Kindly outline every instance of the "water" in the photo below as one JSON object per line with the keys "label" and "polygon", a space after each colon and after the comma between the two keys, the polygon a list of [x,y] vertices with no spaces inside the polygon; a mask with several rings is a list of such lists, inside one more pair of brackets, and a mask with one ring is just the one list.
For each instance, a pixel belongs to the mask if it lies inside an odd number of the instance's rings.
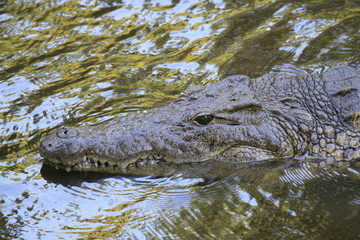
{"label": "water", "polygon": [[0,238],[5,239],[223,239],[354,239],[360,237],[360,195],[359,166],[355,164],[345,169],[315,168],[305,164],[289,168],[254,167],[216,181],[210,181],[199,178],[187,179],[180,176],[164,178],[71,174],[42,170],[42,160],[38,153],[38,146],[41,136],[64,124],[76,126],[88,123],[99,123],[115,116],[163,105],[174,99],[190,85],[214,82],[233,74],[243,74],[256,77],[269,72],[287,72],[293,74],[301,72],[320,71],[339,62],[360,62],[360,3],[356,1],[225,1],[132,1],[40,0],[0,1],[0,181]]}

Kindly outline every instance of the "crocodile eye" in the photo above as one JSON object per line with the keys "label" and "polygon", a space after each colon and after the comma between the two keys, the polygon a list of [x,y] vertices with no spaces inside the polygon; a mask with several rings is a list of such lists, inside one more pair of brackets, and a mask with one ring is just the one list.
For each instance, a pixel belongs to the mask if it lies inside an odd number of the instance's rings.
{"label": "crocodile eye", "polygon": [[212,115],[201,115],[199,116],[198,116],[194,118],[194,122],[199,125],[206,125],[210,123],[214,118]]}

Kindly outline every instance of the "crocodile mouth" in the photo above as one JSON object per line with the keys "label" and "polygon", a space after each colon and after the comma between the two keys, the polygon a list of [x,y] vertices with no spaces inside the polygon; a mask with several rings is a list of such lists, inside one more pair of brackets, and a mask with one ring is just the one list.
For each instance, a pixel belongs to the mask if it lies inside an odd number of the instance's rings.
{"label": "crocodile mouth", "polygon": [[123,162],[116,163],[108,161],[104,161],[96,160],[86,155],[85,154],[81,162],[71,165],[67,165],[63,163],[59,162],[56,163],[51,161],[46,161],[56,169],[63,169],[67,172],[76,171],[96,171],[103,172],[126,173],[128,170],[136,168],[151,168],[162,163],[166,163],[162,156],[155,154],[150,154],[144,158],[140,158],[125,165]]}
{"label": "crocodile mouth", "polygon": [[[62,169],[68,172],[76,171],[81,172],[99,172],[118,173],[125,174],[140,170],[149,170],[157,168],[179,165],[201,163],[205,162],[211,159],[216,159],[218,156],[214,156],[210,158],[187,162],[188,161],[180,162],[171,161],[159,154],[153,153],[130,160],[124,161],[118,161],[102,159],[98,157],[93,157],[86,154],[80,159],[82,160],[73,163],[65,162],[60,159],[53,161],[45,158],[46,161],[56,169]],[[229,162],[233,162],[242,163],[247,162],[260,161],[277,157],[273,151],[256,147],[246,145],[238,145],[236,149],[235,156],[232,148],[226,149],[218,155],[229,159]]]}

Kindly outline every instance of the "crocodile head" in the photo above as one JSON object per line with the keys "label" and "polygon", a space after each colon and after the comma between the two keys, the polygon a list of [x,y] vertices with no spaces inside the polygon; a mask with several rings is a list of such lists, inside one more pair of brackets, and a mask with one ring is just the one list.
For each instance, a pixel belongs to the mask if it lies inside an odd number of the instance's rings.
{"label": "crocodile head", "polygon": [[[194,164],[204,164],[207,168],[232,163],[255,161],[282,157],[299,156],[307,153],[323,157],[342,158],[346,157],[344,147],[336,143],[348,145],[351,140],[359,142],[356,137],[351,138],[348,126],[343,124],[324,86],[321,76],[316,75],[290,76],[283,74],[267,75],[257,79],[251,79],[245,76],[231,76],[220,82],[201,87],[195,86],[189,89],[176,100],[164,107],[115,119],[93,126],[74,128],[62,127],[42,140],[40,150],[41,155],[48,161],[57,167],[72,171],[89,171],[137,174],[153,174],[161,169],[173,169]],[[313,105],[317,100],[322,106],[318,113]],[[301,86],[306,81],[314,86]],[[221,164],[211,166],[210,162],[216,162]]]}

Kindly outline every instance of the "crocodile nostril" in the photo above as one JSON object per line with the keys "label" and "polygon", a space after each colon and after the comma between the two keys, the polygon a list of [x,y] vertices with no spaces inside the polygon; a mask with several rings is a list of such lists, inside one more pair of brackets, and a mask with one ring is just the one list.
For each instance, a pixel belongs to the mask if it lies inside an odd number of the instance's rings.
{"label": "crocodile nostril", "polygon": [[40,153],[45,153],[54,151],[54,147],[56,147],[55,141],[54,143],[52,140],[48,139],[44,138],[46,139],[43,139],[40,143]]}
{"label": "crocodile nostril", "polygon": [[59,129],[58,128],[57,135],[60,138],[70,138],[78,136],[79,133],[77,129],[65,127],[63,127]]}

